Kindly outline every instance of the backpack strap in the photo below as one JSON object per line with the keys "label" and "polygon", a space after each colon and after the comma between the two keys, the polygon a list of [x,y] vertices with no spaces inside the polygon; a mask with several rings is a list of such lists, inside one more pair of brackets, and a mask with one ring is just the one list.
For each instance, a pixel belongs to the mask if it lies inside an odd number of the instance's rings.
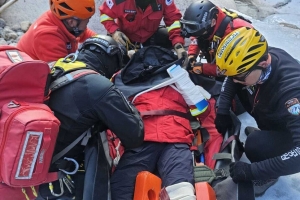
{"label": "backpack strap", "polygon": [[219,27],[216,31],[214,36],[213,37],[213,41],[217,42],[217,41],[221,40],[225,33],[226,28],[228,25],[233,19],[233,18],[227,15],[226,16],[222,21]]}
{"label": "backpack strap", "polygon": [[80,70],[73,71],[62,76],[53,81],[50,85],[50,91],[52,91],[52,92],[70,83],[71,83],[76,80],[86,75],[91,74],[99,74],[95,71],[90,69],[78,69]]}
{"label": "backpack strap", "polygon": [[89,129],[83,133],[75,140],[61,151],[54,156],[53,155],[52,162],[51,161],[52,165],[54,163],[61,158],[68,152],[77,144],[82,140],[83,140],[83,145],[86,145],[88,140],[91,136],[91,129]]}
{"label": "backpack strap", "polygon": [[[222,10],[226,15],[226,16],[222,21],[214,36],[213,37],[213,41],[215,41],[215,42],[222,39],[225,33],[226,28],[228,25],[228,24],[232,24],[232,21],[237,18],[241,19],[251,24],[252,22],[244,17],[236,13],[225,8],[222,9]],[[231,28],[233,28],[232,25],[231,26]]]}

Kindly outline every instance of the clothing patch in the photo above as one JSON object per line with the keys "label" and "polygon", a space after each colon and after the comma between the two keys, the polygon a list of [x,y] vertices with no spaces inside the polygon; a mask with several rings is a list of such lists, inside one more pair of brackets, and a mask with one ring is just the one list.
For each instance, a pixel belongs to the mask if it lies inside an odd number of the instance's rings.
{"label": "clothing patch", "polygon": [[112,8],[114,4],[112,0],[106,0],[106,2],[107,6],[111,9]]}
{"label": "clothing patch", "polygon": [[191,45],[198,45],[196,37],[195,39],[194,37],[191,41]]}
{"label": "clothing patch", "polygon": [[72,46],[70,42],[67,42],[66,44],[66,48],[67,50],[71,50]]}
{"label": "clothing patch", "polygon": [[296,98],[295,98],[288,100],[285,104],[285,105],[289,112],[293,115],[300,115],[300,104],[298,99]]}
{"label": "clothing patch", "polygon": [[16,63],[22,62],[23,60],[22,56],[20,54],[17,50],[6,50],[6,53],[7,55],[11,61],[11,62]]}
{"label": "clothing patch", "polygon": [[157,8],[159,12],[160,10],[161,12],[162,8],[161,4],[157,4]]}
{"label": "clothing patch", "polygon": [[173,0],[166,0],[165,2],[167,6],[171,5],[173,2]]}
{"label": "clothing patch", "polygon": [[127,13],[136,13],[138,11],[134,10],[126,10],[125,8],[124,12]]}

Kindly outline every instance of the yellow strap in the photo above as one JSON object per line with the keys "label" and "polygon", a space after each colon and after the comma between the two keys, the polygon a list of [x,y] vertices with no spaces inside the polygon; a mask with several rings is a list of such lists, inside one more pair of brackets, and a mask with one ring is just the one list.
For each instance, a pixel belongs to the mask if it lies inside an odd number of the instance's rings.
{"label": "yellow strap", "polygon": [[203,110],[200,111],[200,110],[196,108],[192,109],[190,109],[191,115],[194,116],[194,117],[199,115],[205,112],[208,107],[207,105]]}
{"label": "yellow strap", "polygon": [[22,192],[25,196],[26,200],[30,200],[30,199],[27,194],[25,189],[23,188],[22,187]]}
{"label": "yellow strap", "polygon": [[239,17],[240,16],[236,13],[232,11],[228,10],[224,8],[221,10],[228,16],[232,17],[234,19]]}
{"label": "yellow strap", "polygon": [[105,21],[110,21],[108,20],[113,21],[114,21],[114,19],[105,14],[101,14],[103,15],[100,15],[100,21],[101,23]]}
{"label": "yellow strap", "polygon": [[[66,72],[77,69],[86,68],[86,64],[80,61],[70,62],[64,62],[65,58],[61,58],[54,64],[54,68],[53,66],[51,70],[52,75],[54,73],[56,69],[60,69],[64,71],[62,72]],[[68,60],[69,59],[65,60],[68,61]]]}
{"label": "yellow strap", "polygon": [[35,197],[39,196],[38,195],[34,187],[35,186],[31,186],[32,192]]}
{"label": "yellow strap", "polygon": [[175,21],[171,26],[167,27],[168,32],[169,32],[174,29],[180,28],[180,22],[179,21]]}

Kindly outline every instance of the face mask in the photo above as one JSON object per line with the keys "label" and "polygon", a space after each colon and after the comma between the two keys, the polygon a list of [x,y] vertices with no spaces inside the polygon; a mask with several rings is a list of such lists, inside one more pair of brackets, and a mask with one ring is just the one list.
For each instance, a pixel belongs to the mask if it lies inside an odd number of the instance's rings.
{"label": "face mask", "polygon": [[262,72],[257,82],[257,84],[262,84],[268,79],[272,69],[271,64],[270,64],[263,70],[262,71]]}

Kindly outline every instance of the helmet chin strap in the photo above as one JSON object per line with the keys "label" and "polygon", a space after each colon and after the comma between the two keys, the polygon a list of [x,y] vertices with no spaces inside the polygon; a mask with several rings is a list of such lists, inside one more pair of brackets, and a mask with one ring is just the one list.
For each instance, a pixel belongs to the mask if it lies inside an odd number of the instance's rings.
{"label": "helmet chin strap", "polygon": [[81,20],[77,18],[73,17],[72,19],[76,20],[77,24],[75,27],[71,27],[68,23],[67,21],[68,19],[63,20],[63,21],[65,25],[66,26],[71,28],[69,29],[71,29],[73,30],[69,32],[74,35],[76,37],[78,37],[81,33],[82,35],[83,30],[79,30],[79,26],[81,22]]}

